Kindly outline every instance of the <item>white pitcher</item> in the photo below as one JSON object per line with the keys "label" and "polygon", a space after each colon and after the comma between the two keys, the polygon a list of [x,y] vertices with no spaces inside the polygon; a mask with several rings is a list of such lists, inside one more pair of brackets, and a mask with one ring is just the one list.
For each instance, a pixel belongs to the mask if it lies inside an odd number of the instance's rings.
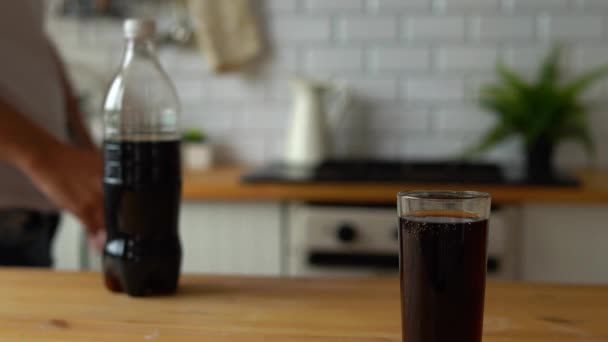
{"label": "white pitcher", "polygon": [[330,151],[330,129],[335,129],[340,121],[350,100],[350,89],[343,85],[300,78],[294,78],[291,83],[294,96],[293,109],[288,131],[285,155],[285,162],[290,165],[301,166],[313,166],[325,160]]}

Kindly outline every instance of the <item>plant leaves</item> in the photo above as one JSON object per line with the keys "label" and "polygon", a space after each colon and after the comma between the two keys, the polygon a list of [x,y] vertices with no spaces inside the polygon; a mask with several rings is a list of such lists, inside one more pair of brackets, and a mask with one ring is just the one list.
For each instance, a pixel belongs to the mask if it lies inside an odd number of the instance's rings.
{"label": "plant leaves", "polygon": [[608,74],[608,65],[591,70],[585,73],[581,76],[576,79],[565,86],[564,87],[561,96],[565,96],[573,98],[579,95],[594,83],[602,78]]}
{"label": "plant leaves", "polygon": [[501,60],[497,65],[497,71],[499,75],[504,82],[504,85],[511,88],[514,92],[520,92],[524,93],[529,90],[529,88],[525,81],[521,78],[514,72],[509,69]]}

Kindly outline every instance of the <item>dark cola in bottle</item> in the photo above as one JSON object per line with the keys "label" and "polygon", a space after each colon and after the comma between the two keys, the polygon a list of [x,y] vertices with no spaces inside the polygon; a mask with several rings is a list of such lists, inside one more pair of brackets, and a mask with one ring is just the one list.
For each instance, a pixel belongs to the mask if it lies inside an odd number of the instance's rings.
{"label": "dark cola in bottle", "polygon": [[104,103],[104,197],[107,240],[103,255],[103,265],[105,284],[113,292],[124,292],[132,296],[158,295],[175,293],[178,286],[182,254],[178,225],[181,190],[180,139],[179,130],[179,104],[174,86],[158,62],[153,41],[155,33],[154,21],[128,18],[124,24],[126,47],[121,67],[109,88]]}

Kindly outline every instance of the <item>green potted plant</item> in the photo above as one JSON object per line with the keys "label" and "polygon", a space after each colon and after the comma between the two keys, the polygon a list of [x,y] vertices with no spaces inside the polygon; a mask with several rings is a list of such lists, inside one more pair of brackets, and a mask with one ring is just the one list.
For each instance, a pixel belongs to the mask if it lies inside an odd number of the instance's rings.
{"label": "green potted plant", "polygon": [[483,152],[515,134],[523,139],[526,162],[526,177],[532,181],[543,181],[555,177],[553,162],[555,148],[558,143],[566,139],[574,139],[582,143],[589,155],[594,155],[594,144],[588,128],[588,106],[580,101],[580,96],[588,87],[608,73],[608,67],[604,66],[590,71],[569,81],[564,78],[559,65],[561,54],[560,46],[555,46],[543,62],[534,81],[528,82],[500,62],[497,66],[499,82],[481,87],[480,105],[497,116],[497,123],[481,139],[478,143],[465,153],[470,156]]}
{"label": "green potted plant", "polygon": [[207,138],[203,131],[194,127],[183,132],[182,136],[183,150],[183,160],[187,169],[192,170],[205,170],[211,167],[212,161],[212,150]]}

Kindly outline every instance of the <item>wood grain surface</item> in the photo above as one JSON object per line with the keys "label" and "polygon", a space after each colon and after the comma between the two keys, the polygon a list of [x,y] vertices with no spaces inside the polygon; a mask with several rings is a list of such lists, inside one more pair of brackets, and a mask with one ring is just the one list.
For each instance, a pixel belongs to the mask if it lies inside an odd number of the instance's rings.
{"label": "wood grain surface", "polygon": [[[66,273],[12,269],[0,270],[0,341],[219,341],[401,341],[398,278],[350,279],[295,279],[195,276],[184,276],[177,296],[137,299],[110,293],[103,288],[100,273]],[[487,292],[483,342],[508,342],[608,341],[608,287],[511,284],[490,283]]]}
{"label": "wood grain surface", "polygon": [[238,166],[225,166],[202,172],[186,172],[184,178],[183,195],[186,200],[220,200],[243,201],[259,200],[274,201],[305,201],[328,202],[357,203],[382,203],[393,204],[396,200],[396,193],[403,190],[426,189],[465,190],[475,190],[492,193],[493,203],[519,203],[523,202],[542,203],[584,203],[589,204],[598,203],[608,203],[608,171],[594,170],[581,171],[582,186],[578,187],[548,186],[503,186],[428,184],[394,183],[326,183],[292,184],[271,183],[267,184],[244,184],[240,182],[240,176],[249,168]]}

